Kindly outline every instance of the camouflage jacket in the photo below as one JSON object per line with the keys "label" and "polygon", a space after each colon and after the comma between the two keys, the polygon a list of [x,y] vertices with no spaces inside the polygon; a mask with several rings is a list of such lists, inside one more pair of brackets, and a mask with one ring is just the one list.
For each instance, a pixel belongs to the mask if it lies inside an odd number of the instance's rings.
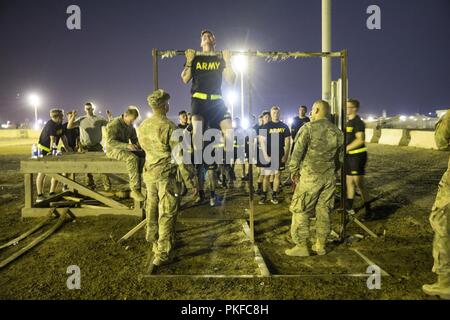
{"label": "camouflage jacket", "polygon": [[292,175],[327,176],[333,176],[343,163],[344,151],[344,137],[342,132],[332,123],[327,118],[307,123],[301,128],[295,139],[293,152],[289,164],[289,169]]}
{"label": "camouflage jacket", "polygon": [[450,108],[441,118],[436,125],[435,134],[435,138],[436,144],[439,150],[446,150],[449,148],[450,144]]}
{"label": "camouflage jacket", "polygon": [[126,124],[121,116],[120,116],[113,119],[106,127],[107,138],[106,141],[106,147],[108,151],[115,149],[116,150],[126,150],[130,142],[133,144],[138,144],[138,140],[135,128]]}
{"label": "camouflage jacket", "polygon": [[[435,141],[437,146],[439,150],[448,150],[450,147],[450,108],[443,117],[440,119],[436,125],[435,134]],[[450,167],[450,158],[449,160],[449,169]]]}
{"label": "camouflage jacket", "polygon": [[[138,129],[138,135],[141,147],[146,152],[145,172],[147,179],[153,180],[158,180],[167,178],[171,175],[177,174],[177,168],[188,187],[193,187],[192,180],[195,174],[193,166],[181,163],[177,164],[172,155],[173,150],[181,143],[178,138],[172,138],[173,132],[178,129],[176,125],[165,116],[156,114],[142,122]],[[181,148],[178,155],[181,156]]]}

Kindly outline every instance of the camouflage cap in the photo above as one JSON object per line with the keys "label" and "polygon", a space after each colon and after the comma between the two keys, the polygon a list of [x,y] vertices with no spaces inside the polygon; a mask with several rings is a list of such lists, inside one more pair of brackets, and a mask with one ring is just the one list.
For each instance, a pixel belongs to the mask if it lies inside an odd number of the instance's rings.
{"label": "camouflage cap", "polygon": [[149,105],[153,108],[157,108],[163,104],[165,102],[170,99],[170,95],[162,89],[157,89],[159,90],[154,91],[148,98],[147,100]]}

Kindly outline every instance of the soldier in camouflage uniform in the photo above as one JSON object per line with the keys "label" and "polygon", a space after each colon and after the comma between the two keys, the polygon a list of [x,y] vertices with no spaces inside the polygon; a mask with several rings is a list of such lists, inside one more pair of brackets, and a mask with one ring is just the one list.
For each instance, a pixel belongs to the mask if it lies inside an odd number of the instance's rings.
{"label": "soldier in camouflage uniform", "polygon": [[[438,275],[438,281],[433,284],[423,286],[423,291],[429,295],[437,295],[444,299],[450,299],[450,210],[450,160],[448,170],[444,174],[439,184],[438,192],[432,210],[430,217],[430,223],[435,233],[433,244],[433,249],[434,265],[432,271]],[[449,150],[450,144],[450,109],[446,113],[436,125],[435,136],[436,145],[440,150]]]}
{"label": "soldier in camouflage uniform", "polygon": [[[175,226],[179,205],[181,186],[179,182],[184,181],[189,189],[194,190],[194,197],[197,192],[197,184],[193,182],[195,172],[192,165],[186,165],[181,162],[178,163],[172,155],[174,149],[180,142],[179,137],[171,137],[177,126],[165,116],[169,109],[169,94],[160,89],[148,97],[148,103],[152,108],[154,115],[143,122],[138,129],[138,135],[141,146],[146,153],[146,159],[143,176],[147,191],[147,198],[146,211],[147,221],[146,240],[153,244],[154,257],[151,268],[158,266],[169,260],[169,254],[173,246],[175,231]],[[182,175],[182,179],[177,179],[178,174]],[[181,152],[176,155],[181,156]]]}
{"label": "soldier in camouflage uniform", "polygon": [[290,207],[292,214],[291,235],[296,246],[285,251],[288,256],[310,256],[307,244],[309,237],[309,216],[316,210],[316,241],[312,248],[318,255],[326,255],[325,244],[330,231],[330,213],[334,206],[335,180],[335,173],[343,162],[343,150],[344,140],[343,133],[332,123],[327,118],[330,113],[330,107],[327,102],[320,100],[313,104],[311,121],[303,126],[299,132],[294,143],[294,148],[289,165],[292,180],[297,183]]}
{"label": "soldier in camouflage uniform", "polygon": [[126,164],[127,170],[129,174],[130,186],[131,191],[130,196],[137,201],[143,202],[145,199],[141,192],[141,174],[143,165],[145,158],[144,154],[140,148],[135,128],[133,126],[134,121],[139,117],[139,112],[137,108],[133,106],[129,106],[125,113],[109,122],[106,128],[107,135],[106,146],[107,151],[106,154],[108,158],[124,161]]}

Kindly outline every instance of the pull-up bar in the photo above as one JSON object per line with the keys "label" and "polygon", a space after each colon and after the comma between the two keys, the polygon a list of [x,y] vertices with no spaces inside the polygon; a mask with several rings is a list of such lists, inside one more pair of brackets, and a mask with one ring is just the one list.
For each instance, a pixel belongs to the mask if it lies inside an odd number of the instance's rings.
{"label": "pull-up bar", "polygon": [[[341,74],[341,79],[342,83],[341,90],[341,116],[340,121],[344,136],[345,141],[346,132],[345,128],[346,124],[347,78],[347,50],[332,52],[300,52],[270,51],[266,52],[249,50],[247,51],[231,51],[231,55],[244,55],[249,57],[248,96],[249,119],[252,111],[252,66],[251,62],[253,57],[265,57],[267,61],[283,61],[293,57],[295,59],[300,58],[340,58]],[[158,76],[158,58],[172,58],[185,55],[185,50],[164,50],[152,49],[153,75],[153,80],[154,90],[159,89]],[[340,216],[340,227],[339,234],[342,241],[345,236],[345,229],[347,222],[347,217],[344,207],[344,203],[346,196],[346,178],[343,166],[341,167],[341,201],[339,210]],[[254,211],[253,198],[254,194],[253,185],[253,173],[252,166],[250,163],[249,168],[249,202],[250,238],[254,242]],[[201,56],[215,56],[222,55],[222,51],[217,51],[209,53],[205,53],[200,51],[196,51],[196,55]],[[344,151],[344,164],[346,155]]]}
{"label": "pull-up bar", "polygon": [[[280,59],[295,58],[324,57],[337,58],[342,57],[344,51],[338,52],[300,52],[278,51],[231,51],[231,55],[241,55],[246,56],[265,57],[274,60]],[[172,58],[177,56],[181,56],[185,55],[185,51],[181,50],[157,50],[156,54],[163,59],[166,58]],[[196,51],[196,56],[218,56],[222,55],[222,51],[208,52]]]}

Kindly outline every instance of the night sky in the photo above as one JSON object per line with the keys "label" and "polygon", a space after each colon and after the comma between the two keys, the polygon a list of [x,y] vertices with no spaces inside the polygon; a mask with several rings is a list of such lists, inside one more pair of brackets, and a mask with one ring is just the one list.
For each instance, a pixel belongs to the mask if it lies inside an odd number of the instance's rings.
{"label": "night sky", "polygon": [[[208,1],[80,0],[0,0],[0,122],[11,121],[22,122],[26,117],[33,120],[34,114],[27,101],[28,92],[36,92],[42,96],[43,103],[38,116],[46,121],[50,107],[60,107],[66,110],[78,109],[81,113],[85,101],[93,101],[104,112],[108,107],[117,115],[131,104],[137,105],[145,114],[149,110],[145,99],[152,89],[151,49],[199,49],[200,30],[207,27],[216,33],[217,49],[249,49],[260,50],[321,51],[321,0]],[[349,95],[362,101],[362,114],[380,115],[384,108],[389,115],[401,113],[427,113],[450,105],[450,0],[333,0],[333,50],[349,49]],[[255,63],[254,84],[254,114],[274,104],[281,105],[283,116],[296,114],[296,106],[304,104],[310,107],[313,101],[321,97],[321,60],[311,58],[270,64],[261,59]],[[181,109],[190,109],[189,86],[182,84],[180,77],[184,59],[178,58],[160,61],[160,86],[172,94],[170,115],[174,115]],[[66,28],[66,8],[73,3],[79,5],[82,13],[82,31],[71,31]],[[368,30],[366,8],[373,3],[381,7],[382,30]],[[337,59],[333,68],[333,79],[339,78]]]}

